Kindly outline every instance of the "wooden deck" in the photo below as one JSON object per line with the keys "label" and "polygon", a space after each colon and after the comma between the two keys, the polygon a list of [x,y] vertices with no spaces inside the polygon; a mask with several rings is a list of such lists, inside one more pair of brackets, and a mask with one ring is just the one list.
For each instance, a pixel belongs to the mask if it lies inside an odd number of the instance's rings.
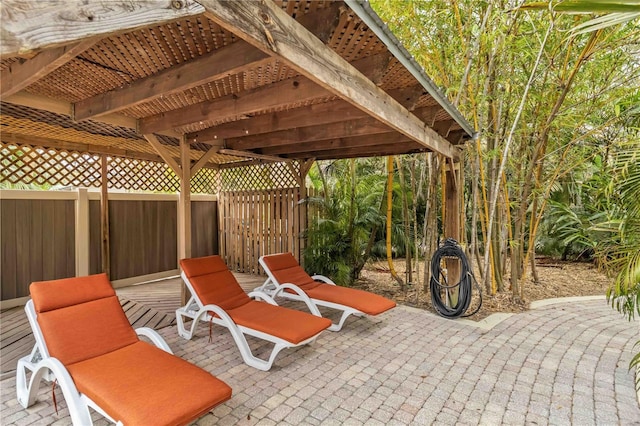
{"label": "wooden deck", "polygon": [[[181,281],[178,277],[164,280],[121,288],[116,290],[122,307],[133,327],[149,327],[157,330],[175,324],[175,310],[180,307]],[[0,312],[0,380],[15,374],[17,360],[31,351],[35,342],[23,307],[17,307]],[[235,273],[236,277],[245,291],[250,291],[263,283],[264,277]]]}

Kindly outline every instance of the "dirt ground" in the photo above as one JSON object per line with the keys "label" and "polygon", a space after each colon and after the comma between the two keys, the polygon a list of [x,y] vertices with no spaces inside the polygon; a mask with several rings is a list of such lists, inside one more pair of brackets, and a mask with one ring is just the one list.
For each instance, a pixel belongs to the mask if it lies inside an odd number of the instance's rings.
{"label": "dirt ground", "polygon": [[[486,295],[483,288],[482,305],[479,311],[467,319],[478,321],[494,313],[501,312],[521,312],[527,310],[531,301],[553,298],[575,296],[604,295],[612,280],[589,263],[566,262],[545,258],[541,258],[536,260],[540,282],[536,285],[531,278],[527,278],[524,285],[525,302],[513,302],[508,284],[508,274],[505,280],[507,291],[491,296]],[[419,283],[406,286],[406,290],[402,291],[398,283],[392,278],[386,261],[377,261],[366,265],[362,272],[361,277],[354,287],[365,289],[392,299],[398,303],[430,310],[435,312],[432,306],[429,292],[423,290],[424,276],[424,261],[420,262]],[[394,266],[399,275],[405,281],[406,263],[404,259],[394,259]],[[467,312],[472,312],[479,301],[477,288],[474,284],[472,302]],[[414,283],[416,280],[416,269],[414,263]],[[475,276],[479,278],[477,271]]]}

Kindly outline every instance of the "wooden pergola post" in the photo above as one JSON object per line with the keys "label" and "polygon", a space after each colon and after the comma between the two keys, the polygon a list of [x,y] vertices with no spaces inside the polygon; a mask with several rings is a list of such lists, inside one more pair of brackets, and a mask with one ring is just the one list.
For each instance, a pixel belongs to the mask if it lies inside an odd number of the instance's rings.
{"label": "wooden pergola post", "polygon": [[[180,151],[181,169],[182,173],[180,181],[180,191],[178,211],[178,258],[182,259],[191,257],[191,244],[192,240],[191,235],[191,185],[190,187],[191,173],[190,147],[186,137],[182,137],[180,143]],[[187,301],[187,294],[186,287],[183,285],[181,289],[181,303],[184,305]]]}
{"label": "wooden pergola post", "polygon": [[[311,168],[315,161],[315,159],[309,159],[299,162],[299,171],[296,173],[292,163],[287,163],[294,175],[296,175],[297,184],[299,185],[299,197],[298,201],[305,200],[308,196],[306,185],[306,178]],[[306,246],[306,240],[301,237],[304,233],[305,230],[308,225],[308,213],[307,215],[308,204],[303,205],[298,203],[299,208],[297,217],[299,222],[298,226],[298,230],[300,237],[298,240],[298,253],[294,253],[298,259],[299,263],[304,266],[303,252]]]}
{"label": "wooden pergola post", "polygon": [[[461,241],[460,211],[461,211],[459,193],[462,189],[458,172],[460,168],[460,162],[455,163],[451,160],[446,168],[445,189],[445,205],[444,234],[445,238],[452,238],[459,242]],[[459,260],[455,259],[446,259],[448,285],[452,285],[456,283],[460,280],[461,265]],[[457,290],[454,295],[457,301]]]}
{"label": "wooden pergola post", "polygon": [[101,238],[102,270],[110,278],[110,251],[109,228],[108,178],[108,157],[104,153],[101,157],[101,200],[100,204],[101,218]]}

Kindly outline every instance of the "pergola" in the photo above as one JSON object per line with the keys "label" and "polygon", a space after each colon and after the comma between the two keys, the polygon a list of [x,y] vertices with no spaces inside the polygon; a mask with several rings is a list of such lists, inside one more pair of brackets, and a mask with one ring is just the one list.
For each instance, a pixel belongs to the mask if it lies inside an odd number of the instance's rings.
{"label": "pergola", "polygon": [[[301,183],[314,160],[403,154],[433,151],[450,159],[447,199],[448,231],[454,237],[458,230],[455,166],[462,144],[474,136],[474,129],[445,97],[365,1],[322,1],[124,0],[57,1],[5,0],[2,5],[2,38],[0,63],[2,144],[23,144],[146,161],[164,161],[180,180],[179,257],[189,257],[191,244],[190,201],[192,178],[202,170],[218,171],[267,163],[283,163],[296,172]],[[11,170],[7,167],[1,180],[12,180]],[[107,199],[107,185],[103,183],[103,197]]]}

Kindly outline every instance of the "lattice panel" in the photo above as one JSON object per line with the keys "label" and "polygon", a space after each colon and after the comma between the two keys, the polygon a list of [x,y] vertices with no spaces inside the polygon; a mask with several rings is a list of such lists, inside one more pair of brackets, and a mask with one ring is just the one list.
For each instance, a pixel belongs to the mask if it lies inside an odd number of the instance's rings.
{"label": "lattice panel", "polygon": [[[23,145],[0,143],[0,182],[35,184],[43,187],[62,186],[97,188],[101,187],[101,157],[97,155],[66,150],[55,149],[32,145]],[[110,157],[108,165],[108,187],[130,191],[179,192],[180,180],[166,163],[132,159],[120,157]],[[191,179],[192,193],[216,194],[219,183],[219,176],[217,170],[203,168]]]}
{"label": "lattice panel", "polygon": [[99,156],[74,151],[58,150],[36,146],[9,144],[0,143],[0,182],[32,184],[43,186],[56,186],[99,187],[101,183],[100,160]]}
{"label": "lattice panel", "polygon": [[217,193],[217,189],[219,185],[219,172],[213,169],[201,168],[191,179],[191,192],[194,193],[213,194]]}
{"label": "lattice panel", "polygon": [[221,191],[258,190],[264,189],[285,188],[298,187],[297,175],[299,174],[299,165],[296,163],[292,163],[293,169],[285,163],[270,163],[268,164],[259,164],[231,169],[226,169],[221,171]]}
{"label": "lattice panel", "polygon": [[144,161],[118,157],[114,157],[109,161],[108,174],[108,187],[112,188],[136,191],[167,192],[178,192],[180,185],[179,179],[168,165],[164,163],[149,161]]}

